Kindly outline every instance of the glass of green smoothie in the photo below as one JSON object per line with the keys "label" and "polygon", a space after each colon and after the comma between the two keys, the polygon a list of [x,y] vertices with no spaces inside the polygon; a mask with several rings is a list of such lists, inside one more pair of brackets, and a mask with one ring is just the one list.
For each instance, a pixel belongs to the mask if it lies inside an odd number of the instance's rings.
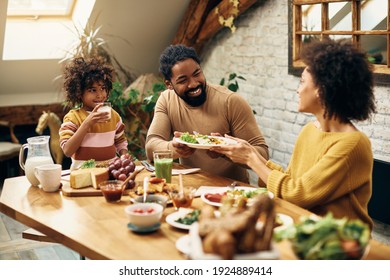
{"label": "glass of green smoothie", "polygon": [[157,178],[163,178],[165,179],[167,183],[171,183],[172,170],[173,162],[173,152],[169,150],[162,150],[158,151],[154,151],[153,153],[154,161],[155,173]]}

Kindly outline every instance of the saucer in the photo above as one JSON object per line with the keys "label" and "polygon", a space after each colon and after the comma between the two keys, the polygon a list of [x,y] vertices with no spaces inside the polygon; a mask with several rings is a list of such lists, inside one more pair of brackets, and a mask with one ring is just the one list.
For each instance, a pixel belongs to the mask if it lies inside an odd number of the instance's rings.
{"label": "saucer", "polygon": [[128,223],[127,226],[129,229],[135,232],[142,233],[147,233],[155,231],[160,228],[161,224],[162,223],[157,223],[151,226],[147,227],[139,227],[131,223]]}

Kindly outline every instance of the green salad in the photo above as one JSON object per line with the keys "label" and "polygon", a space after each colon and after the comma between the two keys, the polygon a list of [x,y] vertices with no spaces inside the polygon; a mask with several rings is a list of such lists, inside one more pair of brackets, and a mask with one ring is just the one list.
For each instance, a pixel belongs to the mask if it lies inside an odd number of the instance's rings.
{"label": "green salad", "polygon": [[[187,132],[181,134],[180,139],[186,142],[190,143],[199,144],[198,140],[195,138],[200,137],[203,135],[197,135],[191,134]],[[207,137],[206,135],[205,137]]]}
{"label": "green salad", "polygon": [[189,225],[193,224],[193,223],[198,221],[199,216],[201,212],[199,209],[195,209],[195,210],[187,214],[183,217],[176,220],[176,222],[187,225]]}
{"label": "green salad", "polygon": [[300,259],[321,259],[325,260],[340,259],[360,259],[364,252],[370,238],[370,228],[360,220],[335,219],[330,212],[324,217],[319,219],[312,217],[303,217],[300,222],[275,232],[274,239],[278,242],[284,239],[290,240],[294,251]]}
{"label": "green salad", "polygon": [[231,190],[227,190],[226,195],[229,197],[234,198],[241,197],[248,198],[252,198],[260,194],[266,193],[269,191],[265,188],[257,188],[253,190],[237,189]]}

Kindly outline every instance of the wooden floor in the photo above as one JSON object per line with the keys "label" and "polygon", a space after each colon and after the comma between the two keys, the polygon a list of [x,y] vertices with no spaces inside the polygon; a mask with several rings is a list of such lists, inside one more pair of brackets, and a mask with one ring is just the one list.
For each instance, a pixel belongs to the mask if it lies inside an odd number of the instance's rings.
{"label": "wooden floor", "polygon": [[[0,212],[0,260],[76,260],[80,259],[79,254],[60,244],[35,241],[22,238],[22,232],[28,228],[28,227],[5,215]],[[0,196],[2,190],[3,180],[0,180]]]}
{"label": "wooden floor", "polygon": [[79,254],[60,244],[35,241],[22,238],[22,232],[29,228],[24,225],[0,213],[0,260],[75,260],[80,259]]}

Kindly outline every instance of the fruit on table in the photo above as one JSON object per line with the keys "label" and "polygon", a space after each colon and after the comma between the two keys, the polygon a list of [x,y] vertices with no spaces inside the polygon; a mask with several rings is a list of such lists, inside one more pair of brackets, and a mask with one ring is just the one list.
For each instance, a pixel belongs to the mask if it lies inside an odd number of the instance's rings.
{"label": "fruit on table", "polygon": [[[109,172],[111,180],[112,179],[117,179],[123,181],[125,181],[130,174],[135,171],[135,164],[130,154],[125,154],[111,162],[108,167]],[[128,184],[127,184],[126,188],[132,188],[136,185],[135,184],[134,180],[129,180]]]}

